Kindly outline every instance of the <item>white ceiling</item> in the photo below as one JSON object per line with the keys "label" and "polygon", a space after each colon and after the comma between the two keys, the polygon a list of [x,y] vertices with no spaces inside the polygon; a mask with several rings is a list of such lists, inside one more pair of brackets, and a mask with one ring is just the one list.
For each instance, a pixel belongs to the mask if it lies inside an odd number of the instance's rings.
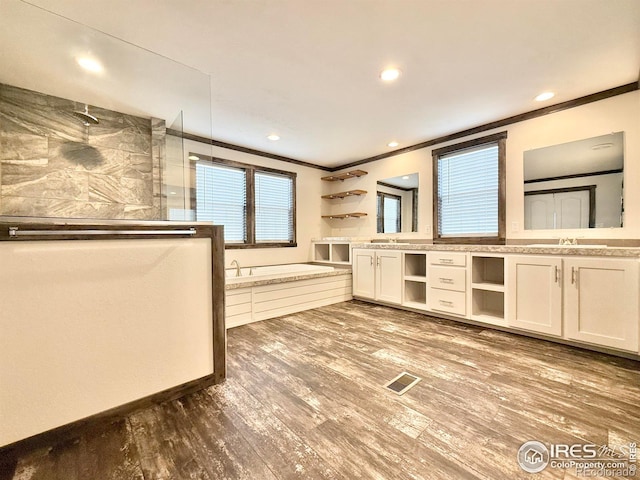
{"label": "white ceiling", "polygon": [[[325,166],[334,166],[394,150],[385,144],[397,140],[400,148],[520,113],[636,81],[640,71],[640,0],[90,0],[29,0],[33,4],[205,72],[211,76],[212,138]],[[377,75],[386,66],[397,66],[404,73],[394,84],[382,84]],[[532,97],[545,90],[556,91],[555,99],[539,104]],[[276,132],[282,139],[273,143],[265,137]]]}

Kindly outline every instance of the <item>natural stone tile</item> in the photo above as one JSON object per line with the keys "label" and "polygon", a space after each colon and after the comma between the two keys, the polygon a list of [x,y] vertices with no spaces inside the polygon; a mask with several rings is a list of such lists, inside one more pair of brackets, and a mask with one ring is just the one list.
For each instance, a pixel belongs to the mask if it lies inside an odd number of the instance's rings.
{"label": "natural stone tile", "polygon": [[150,220],[162,220],[160,213],[160,209],[154,206],[136,205],[124,205],[124,218],[127,219]]}
{"label": "natural stone tile", "polygon": [[142,179],[148,181],[152,181],[153,171],[153,161],[151,155],[133,153],[129,152],[123,152],[124,162],[124,168],[123,177]]}
{"label": "natural stone tile", "polygon": [[80,202],[73,200],[45,199],[13,196],[4,196],[0,205],[0,211],[1,215],[20,216],[47,217],[64,218],[85,218],[108,219],[124,219],[124,205],[118,204],[111,204],[96,202]]}
{"label": "natural stone tile", "polygon": [[[47,171],[45,167],[37,171],[31,168],[29,172],[24,172],[25,168],[13,169],[4,168],[0,193],[3,195],[29,197],[33,198],[75,200],[85,201],[89,200],[87,174],[70,170]],[[8,167],[15,167],[13,164]]]}
{"label": "natural stone tile", "polygon": [[126,196],[130,200],[125,203],[144,205],[153,205],[153,191],[151,182],[143,180],[134,179],[123,177],[121,180],[121,187]]}
{"label": "natural stone tile", "polygon": [[89,180],[89,199],[92,201],[103,202],[152,206],[152,186],[150,182],[141,180],[122,177],[122,178],[106,175],[90,175]]}
{"label": "natural stone tile", "polygon": [[3,130],[0,133],[0,161],[8,161],[39,160],[46,159],[48,155],[47,146],[47,137],[42,135],[37,135],[29,133],[9,133]]}
{"label": "natural stone tile", "polygon": [[91,145],[118,149],[134,153],[151,154],[151,129],[150,120],[101,109],[95,109],[95,116],[100,118],[100,123],[97,125],[92,125],[89,129],[88,143]]}
{"label": "natural stone tile", "polygon": [[63,168],[102,174],[121,176],[124,168],[123,161],[123,154],[120,150],[92,146],[82,143],[73,142],[51,139],[49,142],[49,167],[55,169]]}
{"label": "natural stone tile", "polygon": [[164,120],[144,118],[89,105],[88,112],[100,121],[97,125],[85,126],[72,112],[85,110],[85,104],[7,85],[0,84],[0,212],[13,215],[97,218],[125,218],[125,214],[130,218],[148,219],[161,218],[161,163],[165,151],[166,127]]}
{"label": "natural stone tile", "polygon": [[83,141],[86,135],[84,126],[81,121],[74,116],[73,112],[78,109],[75,102],[57,97],[50,96],[37,92],[4,85],[2,91],[0,106],[0,116],[2,120],[2,131],[12,133],[29,133],[74,141]]}

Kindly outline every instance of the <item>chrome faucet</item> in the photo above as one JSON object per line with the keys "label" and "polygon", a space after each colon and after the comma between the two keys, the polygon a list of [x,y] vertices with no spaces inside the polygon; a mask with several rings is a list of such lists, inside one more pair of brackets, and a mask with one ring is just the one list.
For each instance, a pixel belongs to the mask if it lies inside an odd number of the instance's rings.
{"label": "chrome faucet", "polygon": [[233,260],[231,263],[231,267],[233,267],[235,263],[236,271],[236,277],[238,277],[242,276],[241,269],[241,268],[237,260]]}

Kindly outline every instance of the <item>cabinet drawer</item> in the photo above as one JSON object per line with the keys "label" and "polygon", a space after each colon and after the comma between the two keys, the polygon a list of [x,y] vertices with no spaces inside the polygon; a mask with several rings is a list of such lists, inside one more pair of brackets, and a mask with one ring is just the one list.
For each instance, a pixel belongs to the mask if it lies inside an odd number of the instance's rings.
{"label": "cabinet drawer", "polygon": [[429,300],[430,310],[454,314],[464,316],[466,315],[466,294],[463,292],[459,292],[434,288],[430,288],[429,295],[430,293]]}
{"label": "cabinet drawer", "polygon": [[429,259],[429,263],[433,265],[465,266],[466,266],[467,253],[431,252],[430,251],[428,255]]}
{"label": "cabinet drawer", "polygon": [[428,276],[429,286],[435,288],[462,292],[466,292],[466,269],[457,267],[450,267],[430,266],[428,270],[429,274]]}

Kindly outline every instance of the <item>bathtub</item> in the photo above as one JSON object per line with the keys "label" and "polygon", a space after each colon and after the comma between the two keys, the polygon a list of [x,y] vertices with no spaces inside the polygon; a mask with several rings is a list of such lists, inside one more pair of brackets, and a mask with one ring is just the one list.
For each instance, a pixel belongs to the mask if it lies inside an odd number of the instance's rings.
{"label": "bathtub", "polygon": [[282,265],[266,266],[240,268],[240,276],[237,276],[237,269],[231,268],[225,270],[226,284],[233,284],[253,282],[261,280],[280,279],[289,277],[293,278],[309,274],[333,272],[334,268],[329,266],[325,266],[305,264],[286,264]]}
{"label": "bathtub", "polygon": [[236,277],[236,269],[226,269],[226,283],[225,290],[226,304],[225,311],[226,329],[254,322],[346,301],[352,300],[352,277],[350,268],[336,268],[329,266],[302,264],[281,265],[246,268],[241,269],[241,276]]}

